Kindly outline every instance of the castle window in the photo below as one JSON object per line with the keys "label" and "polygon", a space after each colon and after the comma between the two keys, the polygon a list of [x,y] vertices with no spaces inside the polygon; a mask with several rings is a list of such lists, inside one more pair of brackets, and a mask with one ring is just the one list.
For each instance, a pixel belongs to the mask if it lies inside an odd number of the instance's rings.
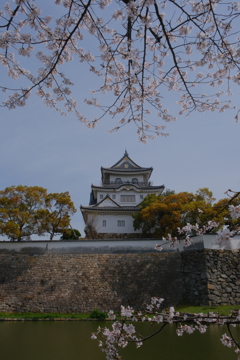
{"label": "castle window", "polygon": [[121,195],[120,197],[120,201],[123,202],[135,202],[135,195]]}
{"label": "castle window", "polygon": [[106,220],[103,220],[102,225],[104,227],[106,227]]}
{"label": "castle window", "polygon": [[140,195],[140,199],[143,199],[143,195]]}
{"label": "castle window", "polygon": [[112,199],[116,199],[116,195],[114,195],[116,194],[112,195]]}
{"label": "castle window", "polygon": [[115,180],[115,184],[122,184],[122,182],[121,178],[116,178]]}
{"label": "castle window", "polygon": [[103,195],[100,195],[100,199],[103,199]]}
{"label": "castle window", "polygon": [[119,228],[120,227],[125,227],[125,220],[118,220],[117,224]]}
{"label": "castle window", "polygon": [[133,184],[138,184],[138,179],[137,178],[133,178],[132,181]]}

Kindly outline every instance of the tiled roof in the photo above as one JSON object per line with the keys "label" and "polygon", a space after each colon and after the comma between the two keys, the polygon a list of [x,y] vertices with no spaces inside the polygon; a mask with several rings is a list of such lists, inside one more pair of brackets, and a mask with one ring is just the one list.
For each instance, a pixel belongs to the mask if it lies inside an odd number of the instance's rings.
{"label": "tiled roof", "polygon": [[[151,167],[146,167],[148,168],[142,167],[140,166],[133,161],[129,156],[126,150],[124,154],[121,158],[121,159],[116,162],[113,166],[109,167],[101,167],[101,170],[104,171],[111,171],[116,172],[122,170],[120,171],[129,172],[134,172],[147,171],[151,171],[154,169]],[[126,169],[124,165],[126,162],[128,165],[128,167]],[[123,164],[120,163],[124,160],[125,160]]]}
{"label": "tiled roof", "polygon": [[118,211],[116,212],[123,211],[134,211],[132,212],[140,211],[140,209],[136,206],[129,206],[113,207],[107,206],[109,207],[99,207],[95,205],[89,206],[82,206],[81,204],[80,208],[81,212],[83,210],[88,210],[105,211]]}
{"label": "tiled roof", "polygon": [[133,173],[148,172],[153,170],[153,168],[152,167],[146,168],[141,167],[137,168],[131,167],[126,168],[122,167],[115,168],[111,167],[101,167],[101,171],[105,171],[117,173],[122,172],[129,172],[127,173],[135,172]]}
{"label": "tiled roof", "polygon": [[158,190],[163,189],[166,187],[163,185],[156,186],[148,185],[143,185],[139,184],[127,183],[118,184],[112,183],[112,184],[94,185],[92,185],[92,189],[100,189],[105,190],[103,189],[109,190],[113,189],[115,190],[125,186],[132,186],[138,189],[145,190]]}

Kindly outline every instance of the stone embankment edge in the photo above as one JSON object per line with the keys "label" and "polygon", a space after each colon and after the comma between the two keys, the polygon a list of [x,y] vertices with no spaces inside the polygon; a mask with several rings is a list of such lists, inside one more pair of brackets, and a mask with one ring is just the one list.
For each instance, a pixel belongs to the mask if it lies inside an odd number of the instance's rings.
{"label": "stone embankment edge", "polygon": [[0,322],[3,321],[114,321],[111,319],[100,320],[96,319],[82,319],[66,318],[62,318],[44,319],[38,319],[34,318],[30,319],[26,318],[27,319],[21,318],[0,318]]}

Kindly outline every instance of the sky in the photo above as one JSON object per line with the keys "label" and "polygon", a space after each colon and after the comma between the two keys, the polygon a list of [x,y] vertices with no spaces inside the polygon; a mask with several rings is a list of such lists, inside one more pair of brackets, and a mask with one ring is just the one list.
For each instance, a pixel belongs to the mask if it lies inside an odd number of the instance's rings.
{"label": "sky", "polygon": [[[234,121],[235,112],[231,110],[221,113],[215,112],[191,113],[189,117],[178,118],[176,122],[167,124],[168,137],[159,137],[144,144],[139,142],[136,133],[136,128],[129,124],[115,133],[107,133],[114,125],[109,117],[103,118],[95,129],[89,129],[77,120],[73,114],[62,116],[53,109],[47,108],[42,102],[40,98],[33,94],[25,107],[12,110],[0,108],[1,139],[0,144],[0,190],[13,185],[42,186],[50,192],[64,192],[68,190],[78,212],[73,216],[71,224],[84,235],[84,223],[79,209],[80,205],[88,205],[91,188],[91,184],[99,185],[101,180],[100,166],[110,167],[120,159],[127,150],[132,160],[141,166],[154,168],[151,178],[154,185],[163,185],[176,192],[186,191],[193,192],[202,187],[208,187],[217,199],[225,197],[224,192],[229,188],[236,191],[240,191],[240,169],[239,164],[240,142],[240,125]],[[90,118],[97,116],[98,109],[93,109],[84,103],[84,99],[88,96],[88,91],[93,81],[91,75],[87,72],[77,63],[71,63],[71,70],[75,75],[75,95],[79,101],[81,110]],[[168,105],[177,116],[178,110],[175,97],[169,92],[167,99]],[[239,97],[236,91],[235,102],[239,102]],[[1,68],[0,75],[3,76]]]}
{"label": "sky", "polygon": [[236,124],[230,111],[223,114],[216,113],[206,114],[192,113],[189,118],[182,118],[168,126],[169,137],[160,137],[145,144],[139,142],[134,128],[126,127],[113,134],[108,133],[111,123],[110,119],[105,119],[94,129],[88,129],[72,115],[65,117],[61,116],[52,109],[46,108],[39,99],[33,96],[29,105],[23,108],[14,110],[1,109],[0,173],[0,189],[14,185],[40,186],[45,188],[50,192],[60,192],[69,191],[75,206],[78,210],[72,220],[72,227],[79,229],[83,235],[84,224],[79,209],[79,205],[88,205],[91,184],[99,185],[101,180],[100,166],[110,167],[122,157],[126,148],[132,160],[141,166],[154,168],[151,179],[155,185],[163,185],[177,192],[185,191],[194,192],[201,187],[208,187],[217,199],[225,197],[224,193],[228,188],[238,191],[240,187],[240,171],[238,161],[240,146],[240,124]]}

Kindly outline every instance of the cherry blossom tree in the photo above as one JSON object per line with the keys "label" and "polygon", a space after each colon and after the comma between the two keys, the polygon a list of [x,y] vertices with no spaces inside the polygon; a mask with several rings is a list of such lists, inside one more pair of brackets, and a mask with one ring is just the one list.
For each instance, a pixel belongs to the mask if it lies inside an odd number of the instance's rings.
{"label": "cherry blossom tree", "polygon": [[[239,3],[233,1],[213,0],[206,1],[188,0],[183,1],[173,0],[117,0],[113,2],[109,0],[56,0],[44,5],[40,0],[13,0],[5,4],[0,13],[0,62],[11,79],[1,83],[1,88],[5,94],[1,105],[10,109],[25,105],[34,89],[47,106],[53,107],[63,115],[73,111],[79,120],[89,127],[94,128],[99,120],[106,115],[115,120],[112,132],[129,123],[135,123],[140,141],[144,142],[158,135],[165,135],[165,123],[176,119],[166,106],[166,101],[171,91],[178,93],[179,114],[189,114],[195,110],[200,112],[217,110],[221,112],[234,106],[226,96],[231,95],[231,86],[240,85]],[[99,114],[97,118],[89,119],[80,112],[76,100],[71,97],[73,81],[66,73],[71,61],[75,61],[75,67],[80,66],[78,73],[81,77],[82,62],[86,64],[91,72],[101,79],[101,86],[90,89],[91,93],[85,102],[96,107]],[[238,120],[238,109],[236,109],[236,120]]]}

